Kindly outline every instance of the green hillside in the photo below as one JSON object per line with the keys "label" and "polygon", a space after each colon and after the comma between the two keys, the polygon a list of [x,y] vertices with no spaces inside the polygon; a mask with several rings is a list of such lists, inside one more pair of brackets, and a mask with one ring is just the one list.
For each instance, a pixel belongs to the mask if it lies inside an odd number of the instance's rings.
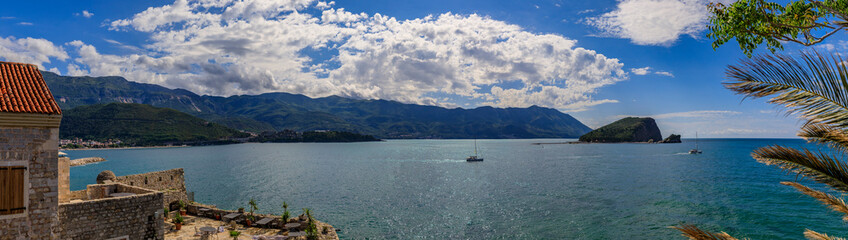
{"label": "green hillside", "polygon": [[651,118],[647,118],[627,117],[614,122],[590,132],[580,137],[578,141],[585,142],[600,142],[605,143],[628,142],[658,142],[662,140],[662,137],[659,129],[656,124],[655,120]]}
{"label": "green hillside", "polygon": [[155,107],[142,104],[110,103],[84,106],[78,107],[64,111],[60,129],[60,138],[65,139],[77,138],[102,141],[108,139],[118,139],[133,146],[142,146],[176,144],[189,144],[214,141],[234,137],[248,137],[248,134],[171,109]]}
{"label": "green hillside", "polygon": [[255,132],[291,130],[302,132],[321,130],[352,132],[383,138],[573,138],[592,130],[571,116],[554,109],[533,106],[528,108],[503,108],[481,107],[473,109],[449,109],[440,107],[409,104],[383,100],[363,100],[338,97],[311,98],[302,95],[283,93],[269,93],[258,95],[243,95],[227,97],[201,96],[183,89],[169,89],[158,85],[130,82],[121,77],[67,77],[48,72],[41,73],[63,110],[86,105],[116,102],[145,104],[175,109],[197,117],[233,128]]}

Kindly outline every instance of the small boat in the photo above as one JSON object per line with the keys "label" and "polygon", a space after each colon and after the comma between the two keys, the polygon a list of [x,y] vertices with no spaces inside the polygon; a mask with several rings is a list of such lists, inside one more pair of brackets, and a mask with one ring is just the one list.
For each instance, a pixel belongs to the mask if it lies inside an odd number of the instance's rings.
{"label": "small boat", "polygon": [[703,151],[699,150],[698,145],[698,136],[696,131],[696,137],[695,142],[696,144],[695,149],[691,149],[689,152],[689,154],[701,154],[702,152]]}
{"label": "small boat", "polygon": [[485,159],[481,157],[478,158],[477,153],[477,141],[475,138],[475,151],[473,156],[469,156],[466,160],[468,162],[477,162],[482,161]]}

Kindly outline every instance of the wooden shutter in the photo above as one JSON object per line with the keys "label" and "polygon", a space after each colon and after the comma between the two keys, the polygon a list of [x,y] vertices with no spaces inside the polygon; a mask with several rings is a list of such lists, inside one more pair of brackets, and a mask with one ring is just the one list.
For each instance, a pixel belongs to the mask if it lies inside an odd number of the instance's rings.
{"label": "wooden shutter", "polygon": [[26,206],[24,205],[25,191],[25,181],[26,167],[18,166],[2,166],[0,169],[0,215],[17,214],[22,213],[26,210]]}

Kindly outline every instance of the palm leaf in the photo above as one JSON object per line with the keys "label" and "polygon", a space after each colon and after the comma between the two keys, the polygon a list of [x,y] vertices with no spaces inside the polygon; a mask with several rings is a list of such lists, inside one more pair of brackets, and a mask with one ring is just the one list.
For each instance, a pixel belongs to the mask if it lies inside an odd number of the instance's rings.
{"label": "palm leaf", "polygon": [[769,165],[774,165],[787,171],[794,172],[804,177],[810,178],[816,181],[830,186],[839,191],[848,192],[848,165],[845,164],[823,153],[814,153],[806,149],[800,150],[778,146],[769,146],[757,149],[752,153],[752,157],[764,164]]}
{"label": "palm leaf", "polygon": [[829,236],[826,234],[819,233],[811,230],[810,229],[806,229],[804,233],[804,235],[807,239],[814,240],[845,240],[844,238],[834,237]]}
{"label": "palm leaf", "polygon": [[799,191],[804,194],[812,197],[818,200],[833,210],[845,214],[842,219],[845,221],[848,221],[848,205],[841,199],[826,193],[812,189],[795,182],[781,182],[781,184],[794,187]]}
{"label": "palm leaf", "polygon": [[688,224],[684,224],[680,226],[671,226],[671,228],[681,231],[682,235],[692,240],[739,240],[735,238],[724,232],[716,233],[706,231],[702,230],[697,227],[693,225]]}
{"label": "palm leaf", "polygon": [[768,102],[787,106],[788,114],[799,113],[805,118],[813,122],[843,127],[848,126],[848,85],[848,70],[842,62],[842,58],[837,54],[823,55],[816,52],[810,53],[802,51],[800,60],[783,54],[771,55],[760,55],[750,59],[743,59],[739,65],[728,66],[727,75],[731,80],[724,86],[747,97],[763,97],[772,96]]}
{"label": "palm leaf", "polygon": [[840,128],[836,128],[828,125],[812,123],[806,123],[801,129],[798,135],[809,142],[814,143],[825,144],[834,149],[844,153],[848,152],[848,132]]}

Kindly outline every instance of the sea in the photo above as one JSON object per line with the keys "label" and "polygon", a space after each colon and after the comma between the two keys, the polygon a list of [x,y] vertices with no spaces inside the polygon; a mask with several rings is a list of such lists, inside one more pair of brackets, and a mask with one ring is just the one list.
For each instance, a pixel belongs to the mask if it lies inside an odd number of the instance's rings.
{"label": "sea", "polygon": [[245,207],[251,198],[257,200],[260,213],[281,214],[283,202],[287,202],[293,215],[301,214],[303,208],[311,208],[315,217],[338,228],[341,239],[684,239],[669,225],[694,224],[709,231],[724,231],[738,238],[765,239],[802,239],[804,228],[841,237],[847,227],[840,215],[790,187],[778,184],[782,181],[798,181],[818,189],[828,188],[752,159],[750,155],[755,148],[773,145],[828,151],[822,147],[797,139],[702,139],[698,142],[703,154],[689,155],[688,151],[696,146],[693,138],[677,144],[533,144],[569,142],[574,139],[522,139],[518,140],[476,140],[483,162],[465,162],[465,158],[474,153],[474,140],[395,140],[354,143],[254,143],[197,147],[66,151],[71,158],[104,157],[108,161],[70,168],[71,188],[78,191],[94,183],[98,173],[109,169],[119,176],[184,167],[187,189],[194,193],[195,201],[229,209]]}

